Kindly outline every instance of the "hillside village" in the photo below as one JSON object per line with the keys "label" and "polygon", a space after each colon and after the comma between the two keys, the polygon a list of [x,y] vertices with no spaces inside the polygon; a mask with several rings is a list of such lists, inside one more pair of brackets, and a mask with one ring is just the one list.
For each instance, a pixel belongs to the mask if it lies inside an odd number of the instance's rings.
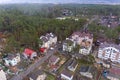
{"label": "hillside village", "polygon": [[[84,5],[78,6],[78,4],[53,4],[42,6],[35,4],[29,7],[29,5],[19,4],[20,8],[18,8],[16,4],[15,10],[10,4],[8,7],[2,6],[4,8],[0,8],[1,13],[0,14],[0,80],[120,80],[120,19],[119,6],[98,5],[87,5],[87,7]],[[9,9],[10,6],[10,11]]]}
{"label": "hillside village", "polygon": [[[12,76],[18,75],[23,72],[28,70],[30,67],[34,69],[35,69],[34,72],[29,71],[31,72],[30,73],[25,75],[24,78],[24,80],[56,80],[79,80],[77,79],[84,80],[93,80],[104,79],[104,78],[112,80],[118,80],[120,79],[119,75],[120,51],[120,45],[114,44],[116,43],[111,43],[106,41],[102,42],[99,41],[99,45],[95,45],[95,43],[93,43],[94,38],[92,37],[95,36],[91,33],[87,31],[79,31],[75,32],[72,32],[74,33],[63,41],[64,42],[58,41],[57,36],[53,33],[47,33],[39,38],[41,42],[39,45],[39,52],[36,52],[36,51],[29,48],[25,48],[22,53],[19,52],[15,54],[13,53],[5,54],[1,60],[1,65],[0,63],[1,69],[0,76],[2,80],[6,80],[8,79],[10,80]],[[49,57],[45,59],[41,65],[38,64],[39,67],[35,66],[34,62],[35,63],[40,60],[41,60],[46,56],[48,56]],[[93,51],[93,47],[96,47],[95,51],[94,49]],[[31,65],[34,65],[34,68],[33,66],[31,67]],[[51,50],[51,54],[50,52]]]}

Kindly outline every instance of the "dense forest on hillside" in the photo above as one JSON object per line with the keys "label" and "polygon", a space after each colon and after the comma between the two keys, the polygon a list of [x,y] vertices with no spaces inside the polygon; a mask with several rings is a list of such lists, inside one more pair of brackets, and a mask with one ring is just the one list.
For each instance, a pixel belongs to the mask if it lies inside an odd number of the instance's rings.
{"label": "dense forest on hillside", "polygon": [[[73,16],[83,15],[87,15],[89,16],[98,14],[99,15],[106,15],[111,13],[111,12],[116,15],[120,15],[120,6],[115,6],[97,5],[92,5],[66,4],[61,4],[57,5],[51,4],[10,4],[8,5],[0,5],[0,31],[3,32],[7,32],[8,35],[7,40],[7,45],[5,49],[6,52],[9,52],[13,50],[16,48],[20,49],[22,47],[29,47],[34,49],[38,49],[39,37],[47,32],[51,32],[55,33],[58,37],[58,40],[63,40],[67,37],[71,35],[73,31],[81,30],[83,29],[83,25],[87,22],[86,19],[82,18],[79,19],[79,21],[72,20],[72,19],[61,20],[57,20],[54,18],[61,16],[62,16],[62,10],[65,9],[71,10],[73,13],[72,17]],[[93,31],[95,30],[90,30]],[[105,33],[108,34],[110,33]]]}

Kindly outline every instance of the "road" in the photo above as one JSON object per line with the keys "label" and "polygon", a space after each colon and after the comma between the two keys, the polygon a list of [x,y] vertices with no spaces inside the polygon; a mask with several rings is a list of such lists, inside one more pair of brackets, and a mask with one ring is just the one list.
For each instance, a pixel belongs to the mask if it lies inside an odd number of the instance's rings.
{"label": "road", "polygon": [[90,24],[97,19],[98,19],[98,16],[96,14],[94,17],[93,15],[93,19],[92,17],[84,26],[84,29],[82,30],[86,30],[89,24]]}
{"label": "road", "polygon": [[41,58],[39,58],[39,59],[35,61],[35,63],[29,66],[26,71],[20,73],[20,74],[14,76],[9,80],[23,80],[24,76],[25,77],[36,68],[38,67],[46,60],[52,55],[54,55],[52,54],[56,51],[54,50],[49,50],[45,56]]}

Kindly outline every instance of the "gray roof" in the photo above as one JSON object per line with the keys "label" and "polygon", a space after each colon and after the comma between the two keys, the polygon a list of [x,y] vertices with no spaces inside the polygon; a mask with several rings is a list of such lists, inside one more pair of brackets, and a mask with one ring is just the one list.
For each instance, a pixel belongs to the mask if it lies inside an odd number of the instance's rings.
{"label": "gray roof", "polygon": [[114,44],[110,44],[105,42],[103,43],[99,46],[99,48],[112,47],[113,47],[120,50],[120,45]]}
{"label": "gray roof", "polygon": [[48,38],[44,36],[41,36],[40,38],[43,42],[47,42],[48,40]]}
{"label": "gray roof", "polygon": [[52,55],[49,59],[49,61],[54,62],[59,58],[60,57],[58,57],[54,55]]}
{"label": "gray roof", "polygon": [[7,54],[7,56],[3,59],[11,60],[17,56],[19,55],[15,54],[9,54],[11,53]]}
{"label": "gray roof", "polygon": [[86,72],[93,73],[94,72],[94,68],[90,66],[81,66],[80,68],[80,72]]}
{"label": "gray roof", "polygon": [[48,33],[44,36],[41,36],[40,39],[45,42],[47,42],[50,38],[50,37],[54,38],[56,36],[52,33]]}
{"label": "gray roof", "polygon": [[36,80],[38,76],[43,74],[45,73],[41,70],[38,70],[34,72],[29,74],[28,77],[34,79],[32,80]]}
{"label": "gray roof", "polygon": [[65,69],[60,73],[63,74],[71,78],[73,75],[71,72]]}
{"label": "gray roof", "polygon": [[75,68],[78,63],[77,62],[74,58],[70,63],[69,66]]}

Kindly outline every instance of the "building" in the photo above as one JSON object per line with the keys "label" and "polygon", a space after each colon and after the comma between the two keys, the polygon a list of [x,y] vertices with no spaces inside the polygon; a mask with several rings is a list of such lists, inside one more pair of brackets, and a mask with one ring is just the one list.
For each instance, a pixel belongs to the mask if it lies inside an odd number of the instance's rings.
{"label": "building", "polygon": [[120,80],[120,68],[114,67],[111,68],[107,71],[105,71],[106,73],[105,77],[110,80]]}
{"label": "building", "polygon": [[1,69],[0,70],[0,80],[7,80],[5,72]]}
{"label": "building", "polygon": [[49,59],[49,64],[51,65],[55,65],[60,59],[60,58],[54,55],[52,55]]}
{"label": "building", "polygon": [[47,52],[46,48],[41,48],[38,50],[42,53],[46,53]]}
{"label": "building", "polygon": [[80,48],[79,53],[83,54],[84,55],[88,55],[90,52],[92,48],[93,40],[93,34],[91,34],[87,32],[74,32],[71,37],[76,44],[80,45]]}
{"label": "building", "polygon": [[75,59],[71,59],[71,61],[68,67],[69,70],[74,72],[76,69],[78,65],[77,61]]}
{"label": "building", "polygon": [[98,54],[98,58],[102,59],[103,60],[111,61],[115,63],[120,63],[120,46],[115,44],[102,43],[99,47]]}
{"label": "building", "polygon": [[64,80],[73,80],[73,74],[69,71],[64,69],[61,73],[61,78]]}
{"label": "building", "polygon": [[3,59],[5,65],[8,66],[14,66],[18,64],[21,60],[20,58],[20,54],[19,53],[17,54],[7,54]]}
{"label": "building", "polygon": [[46,73],[42,72],[44,71],[38,70],[28,75],[29,80],[45,80],[47,76]]}
{"label": "building", "polygon": [[28,48],[26,48],[23,53],[24,57],[27,58],[34,59],[32,58],[37,57],[37,53],[34,51]]}
{"label": "building", "polygon": [[71,39],[67,38],[63,43],[63,51],[67,51],[70,52],[75,48],[75,44]]}
{"label": "building", "polygon": [[80,69],[80,74],[83,76],[93,79],[94,73],[92,73],[96,71],[95,70],[93,67],[89,66],[81,66]]}
{"label": "building", "polygon": [[42,47],[43,49],[43,47],[48,49],[49,48],[55,44],[57,43],[57,36],[56,36],[52,33],[48,33],[44,36],[41,36],[40,39],[42,41],[42,45],[39,46]]}

